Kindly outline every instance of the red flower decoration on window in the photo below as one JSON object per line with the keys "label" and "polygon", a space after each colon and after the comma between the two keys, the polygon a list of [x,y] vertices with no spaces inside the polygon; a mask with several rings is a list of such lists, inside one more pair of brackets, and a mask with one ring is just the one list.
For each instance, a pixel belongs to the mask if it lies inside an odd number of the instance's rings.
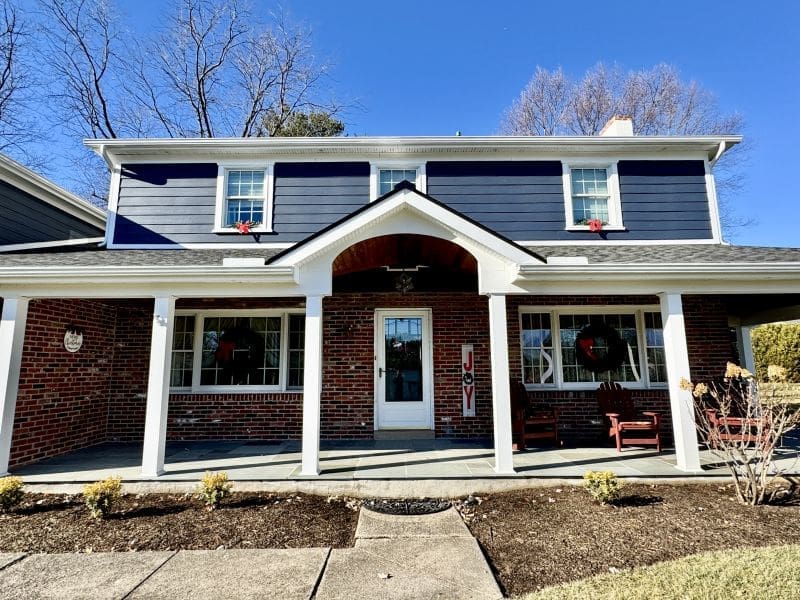
{"label": "red flower decoration on window", "polygon": [[240,221],[235,223],[234,225],[238,232],[242,234],[247,234],[251,233],[251,229],[257,226],[259,222],[249,221]]}
{"label": "red flower decoration on window", "polygon": [[603,222],[599,219],[589,219],[587,223],[591,232],[598,232],[602,231],[603,226]]}

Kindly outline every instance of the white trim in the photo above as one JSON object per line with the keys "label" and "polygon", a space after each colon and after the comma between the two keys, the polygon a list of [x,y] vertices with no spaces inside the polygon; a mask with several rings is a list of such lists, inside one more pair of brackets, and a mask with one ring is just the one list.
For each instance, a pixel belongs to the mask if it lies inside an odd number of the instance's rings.
{"label": "white trim", "polygon": [[428,154],[448,154],[462,157],[466,154],[484,154],[488,160],[499,160],[504,153],[510,156],[553,155],[557,161],[567,155],[604,153],[609,156],[630,151],[640,157],[644,151],[656,154],[666,161],[669,153],[685,154],[693,152],[713,160],[724,141],[726,149],[740,142],[742,136],[639,136],[623,137],[577,136],[440,136],[436,137],[359,137],[337,138],[241,138],[84,140],[85,144],[113,164],[130,163],[136,160],[146,161],[173,162],[173,155],[192,163],[191,157],[218,157],[225,155],[263,157],[273,160],[277,156],[287,156],[294,160],[318,160],[321,155],[335,156],[340,160],[345,156],[367,157],[371,155],[384,158],[393,154],[408,159],[410,155],[423,157]]}
{"label": "white trim", "polygon": [[[660,313],[660,305],[643,304],[639,305],[600,305],[582,306],[560,305],[519,305],[518,310],[521,381],[529,391],[553,389],[568,391],[595,390],[602,380],[590,382],[564,382],[563,377],[563,368],[559,316],[568,315],[625,314],[634,316],[636,327],[638,364],[635,365],[635,370],[639,375],[639,381],[625,381],[621,383],[632,389],[658,390],[667,388],[667,382],[650,382],[647,364],[644,313]],[[522,355],[524,351],[522,314],[549,314],[551,334],[553,341],[553,355],[554,367],[553,382],[545,384],[537,383],[525,383],[525,373]]]}
{"label": "white trim", "polygon": [[713,240],[722,241],[722,231],[718,197],[716,189],[715,177],[713,174],[711,166],[708,160],[704,160],[706,192],[708,200],[710,220]]}
{"label": "white trim", "polygon": [[[375,352],[374,375],[374,430],[400,429],[412,429],[435,430],[434,387],[434,374],[432,330],[432,310],[428,308],[377,308],[374,312],[374,336]],[[422,343],[421,348],[423,408],[427,403],[426,424],[408,424],[382,425],[385,414],[385,388],[382,384],[383,379],[379,373],[379,369],[385,369],[385,353],[384,320],[388,317],[422,317]]]}
{"label": "white trim", "polygon": [[272,233],[273,220],[274,186],[274,161],[217,161],[218,169],[216,184],[215,211],[213,233],[238,233],[237,228],[225,226],[224,222],[226,211],[226,204],[227,200],[226,193],[228,172],[233,171],[264,171],[263,194],[263,221],[260,226],[250,229],[254,233]]}
{"label": "white trim", "polygon": [[109,188],[108,213],[105,231],[105,241],[106,247],[111,247],[113,243],[115,233],[121,185],[121,167],[118,165],[111,167]]}
{"label": "white trim", "polygon": [[623,221],[617,160],[612,160],[593,158],[571,158],[567,160],[562,160],[562,177],[565,208],[565,231],[589,231],[589,225],[577,225],[574,221],[572,198],[572,179],[571,174],[573,169],[602,169],[606,170],[608,193],[608,210],[609,218],[608,223],[603,225],[603,231],[626,231]]}
{"label": "white trim", "polygon": [[302,425],[301,468],[300,474],[306,476],[318,476],[320,471],[319,460],[323,348],[323,298],[319,296],[306,296],[306,324],[304,346],[304,379]]}
{"label": "white trim", "polygon": [[499,474],[515,474],[512,447],[512,423],[511,419],[507,316],[505,295],[490,294],[488,300],[492,399],[495,472]]}
{"label": "white trim", "polygon": [[618,240],[588,239],[542,240],[533,240],[515,241],[515,243],[524,247],[539,246],[588,246],[601,245],[613,247],[614,246],[659,246],[711,244],[720,245],[720,241],[709,238],[703,238],[701,239],[671,240],[630,240],[632,239]]}
{"label": "white trim", "polygon": [[297,242],[286,243],[268,242],[254,242],[234,243],[191,243],[179,244],[175,243],[167,244],[113,244],[106,246],[110,250],[139,250],[143,249],[150,250],[172,250],[195,249],[244,249],[248,250],[255,249],[286,249],[296,245]]}
{"label": "white trim", "polygon": [[0,179],[63,212],[99,229],[104,229],[106,222],[106,212],[83,199],[69,192],[6,156],[0,154]]}
{"label": "white trim", "polygon": [[381,196],[380,191],[380,180],[379,176],[381,170],[416,170],[416,176],[414,184],[417,190],[422,193],[426,193],[427,188],[426,165],[426,161],[392,160],[380,160],[378,161],[370,161],[370,174],[369,178],[370,190],[370,196],[369,201],[371,202]]}
{"label": "white trim", "polygon": [[156,477],[164,472],[165,452],[171,366],[172,344],[174,326],[175,296],[155,297],[153,317],[147,391],[144,439],[141,471],[143,476]]}
{"label": "white trim", "polygon": [[695,419],[694,399],[691,392],[681,388],[681,382],[683,378],[690,380],[690,369],[681,293],[659,293],[661,307],[666,369],[667,371],[677,468],[689,472],[700,472],[701,468]]}
{"label": "white trim", "polygon": [[[267,308],[265,309],[181,309],[175,311],[175,316],[193,316],[195,320],[194,338],[193,343],[192,386],[170,386],[169,390],[171,394],[191,394],[195,395],[208,394],[280,393],[303,393],[301,388],[288,388],[288,314],[305,314],[305,308]],[[203,324],[205,319],[219,317],[280,317],[281,323],[279,357],[278,385],[204,385],[200,383],[202,364],[203,340]],[[174,349],[170,346],[170,355]]]}
{"label": "white trim", "polygon": [[64,247],[80,245],[99,244],[103,243],[104,237],[94,237],[92,238],[86,238],[50,241],[46,242],[33,242],[29,243],[5,245],[0,245],[0,253],[12,252],[24,250],[41,249]]}
{"label": "white trim", "polygon": [[17,298],[5,297],[0,315],[0,476],[6,475],[8,471],[20,376],[24,341],[29,302],[29,298]]}

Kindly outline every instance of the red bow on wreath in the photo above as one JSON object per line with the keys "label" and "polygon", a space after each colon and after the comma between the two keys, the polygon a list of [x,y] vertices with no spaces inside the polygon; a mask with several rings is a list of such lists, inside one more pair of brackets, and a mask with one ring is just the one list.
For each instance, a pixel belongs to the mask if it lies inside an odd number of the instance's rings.
{"label": "red bow on wreath", "polygon": [[593,350],[594,342],[594,338],[585,338],[581,339],[578,339],[578,344],[585,355],[587,357],[592,360],[598,360],[598,357],[594,354]]}

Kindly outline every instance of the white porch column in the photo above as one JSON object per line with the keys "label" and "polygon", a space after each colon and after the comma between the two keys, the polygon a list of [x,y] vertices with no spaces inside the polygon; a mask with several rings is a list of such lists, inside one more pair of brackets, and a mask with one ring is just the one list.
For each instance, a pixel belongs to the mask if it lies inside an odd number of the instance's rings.
{"label": "white porch column", "polygon": [[0,476],[8,474],[10,453],[20,373],[24,338],[29,300],[28,298],[4,298],[0,320],[0,402],[2,402],[0,416]]}
{"label": "white porch column", "polygon": [[489,326],[492,380],[493,416],[495,463],[495,471],[500,474],[514,474],[512,444],[512,429],[510,397],[508,345],[506,308],[506,300],[505,295],[490,294],[489,299]]}
{"label": "white porch column", "polygon": [[301,467],[301,475],[308,476],[316,476],[320,474],[319,459],[320,435],[320,407],[322,376],[322,296],[307,296],[306,303],[304,361],[303,416]]}
{"label": "white porch column", "polygon": [[756,373],[756,368],[751,338],[752,326],[741,326],[740,329],[741,355],[740,360],[744,363],[740,365],[754,374]]}
{"label": "white porch column", "polygon": [[663,293],[659,295],[661,308],[666,368],[667,372],[677,465],[680,470],[694,472],[701,470],[696,429],[693,397],[690,391],[680,389],[681,378],[691,379],[684,319],[681,296],[679,293]]}
{"label": "white porch column", "polygon": [[164,464],[170,380],[170,371],[174,322],[175,297],[156,297],[154,304],[146,408],[142,472],[143,476],[158,476],[164,472]]}

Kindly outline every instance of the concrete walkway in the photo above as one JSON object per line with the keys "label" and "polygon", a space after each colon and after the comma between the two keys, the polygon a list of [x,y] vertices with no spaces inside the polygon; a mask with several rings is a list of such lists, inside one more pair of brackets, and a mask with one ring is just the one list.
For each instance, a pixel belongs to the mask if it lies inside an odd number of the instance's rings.
{"label": "concrete walkway", "polygon": [[0,598],[31,599],[186,599],[201,600],[245,599],[322,600],[367,598],[398,599],[500,599],[502,595],[476,542],[455,510],[419,517],[398,517],[381,515],[362,508],[357,528],[355,548],[342,549],[315,548],[299,549],[185,551],[78,554],[0,554]]}

